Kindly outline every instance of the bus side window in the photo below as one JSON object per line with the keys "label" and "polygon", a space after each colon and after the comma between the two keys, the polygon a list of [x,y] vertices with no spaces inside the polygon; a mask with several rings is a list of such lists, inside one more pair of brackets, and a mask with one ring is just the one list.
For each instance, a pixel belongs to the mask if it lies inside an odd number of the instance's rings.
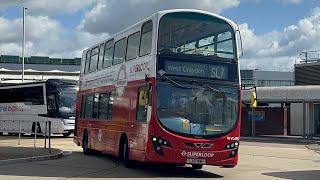
{"label": "bus side window", "polygon": [[104,93],[100,94],[99,100],[99,104],[98,117],[100,119],[104,119],[104,120],[108,119],[108,111],[109,97],[109,93]]}
{"label": "bus side window", "polygon": [[147,120],[147,107],[149,103],[148,101],[149,99],[149,94],[147,89],[146,86],[141,86],[143,87],[139,87],[138,92],[137,109],[136,109],[137,111],[136,118],[138,122],[146,122]]}
{"label": "bus side window", "polygon": [[147,21],[149,22],[144,23],[142,27],[141,34],[140,46],[139,55],[142,56],[150,54],[151,50],[152,42],[152,28],[153,24],[152,21]]}
{"label": "bus side window", "polygon": [[98,108],[99,104],[99,96],[100,96],[97,92],[94,96],[93,109],[92,118],[98,118],[98,111],[99,109],[98,110],[99,106]]}
{"label": "bus side window", "polygon": [[112,64],[114,49],[114,45],[113,40],[109,41],[105,44],[105,46],[103,64],[103,68],[110,67]]}
{"label": "bus side window", "polygon": [[104,43],[100,45],[99,53],[98,62],[98,70],[101,70],[103,65],[104,52],[105,44]]}
{"label": "bus side window", "polygon": [[108,113],[107,117],[110,121],[112,119],[112,115],[114,100],[115,92],[113,89],[110,93],[109,97],[108,106]]}
{"label": "bus side window", "polygon": [[93,106],[93,101],[94,95],[89,95],[87,96],[86,97],[85,104],[84,117],[87,118],[92,118]]}
{"label": "bus side window", "polygon": [[91,50],[88,50],[86,54],[85,67],[84,73],[86,74],[87,72],[88,74],[90,61],[91,54]]}
{"label": "bus side window", "polygon": [[123,62],[124,62],[125,57],[126,53],[126,38],[124,38],[120,40],[115,43],[114,55],[113,64],[114,65],[119,64]]}
{"label": "bus side window", "polygon": [[140,33],[139,31],[133,34],[128,37],[127,48],[126,60],[128,61],[129,60],[136,59],[138,55],[139,47]]}
{"label": "bus side window", "polygon": [[99,47],[97,47],[92,50],[90,64],[89,68],[89,72],[93,72],[97,70],[98,61],[99,51]]}
{"label": "bus side window", "polygon": [[86,97],[88,96],[84,95],[83,94],[82,99],[81,113],[81,118],[85,118],[85,113],[86,101]]}

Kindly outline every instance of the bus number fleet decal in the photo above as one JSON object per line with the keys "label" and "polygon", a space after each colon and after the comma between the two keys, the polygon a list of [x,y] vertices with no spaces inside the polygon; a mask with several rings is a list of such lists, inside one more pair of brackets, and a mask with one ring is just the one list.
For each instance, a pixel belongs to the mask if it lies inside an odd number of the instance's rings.
{"label": "bus number fleet decal", "polygon": [[227,137],[227,140],[232,141],[239,141],[241,139],[238,137]]}

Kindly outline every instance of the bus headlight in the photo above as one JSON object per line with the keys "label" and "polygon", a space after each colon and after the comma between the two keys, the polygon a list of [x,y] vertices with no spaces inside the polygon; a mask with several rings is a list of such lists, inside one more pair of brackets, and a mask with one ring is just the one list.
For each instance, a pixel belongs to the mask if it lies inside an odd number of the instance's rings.
{"label": "bus headlight", "polygon": [[163,155],[164,155],[162,147],[171,147],[171,144],[166,140],[162,138],[156,137],[152,137],[152,144],[154,149],[158,154]]}
{"label": "bus headlight", "polygon": [[230,143],[225,146],[225,149],[238,149],[239,145],[239,142],[233,142],[235,143]]}
{"label": "bus headlight", "polygon": [[232,158],[236,156],[238,152],[239,144],[239,142],[232,142],[234,143],[230,143],[225,146],[225,149],[230,150],[231,150],[229,157],[230,158]]}

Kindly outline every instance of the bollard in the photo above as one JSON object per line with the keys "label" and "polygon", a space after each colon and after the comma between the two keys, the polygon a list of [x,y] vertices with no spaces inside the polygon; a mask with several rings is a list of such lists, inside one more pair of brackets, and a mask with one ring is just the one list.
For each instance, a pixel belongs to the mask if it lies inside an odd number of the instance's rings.
{"label": "bollard", "polygon": [[34,148],[36,148],[36,140],[37,126],[37,122],[33,122],[35,123],[34,130]]}
{"label": "bollard", "polygon": [[45,143],[44,147],[46,150],[47,144],[46,146],[47,142],[47,128],[48,122],[46,120],[45,125]]}
{"label": "bollard", "polygon": [[51,121],[49,121],[49,128],[48,126],[49,130],[49,152],[51,155]]}
{"label": "bollard", "polygon": [[21,127],[21,121],[19,121],[19,136],[18,145],[20,145],[21,133],[22,128]]}

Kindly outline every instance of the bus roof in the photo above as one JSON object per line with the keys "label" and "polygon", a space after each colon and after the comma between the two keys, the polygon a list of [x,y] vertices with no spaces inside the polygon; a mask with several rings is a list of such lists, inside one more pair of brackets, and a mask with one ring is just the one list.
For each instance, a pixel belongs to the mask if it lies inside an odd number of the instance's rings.
{"label": "bus roof", "polygon": [[101,43],[106,42],[113,39],[114,37],[119,36],[130,30],[135,27],[141,25],[151,19],[155,17],[159,17],[159,19],[166,14],[177,12],[192,12],[199,13],[216,17],[217,18],[221,19],[227,22],[233,29],[237,29],[237,24],[235,23],[231,20],[217,14],[205,11],[193,9],[171,9],[169,10],[163,10],[152,14],[152,15],[145,18],[130,26],[110,36],[109,38],[102,41],[100,41],[92,46],[89,46],[91,47],[85,49],[84,51],[88,51],[88,50],[96,47],[100,45]]}

